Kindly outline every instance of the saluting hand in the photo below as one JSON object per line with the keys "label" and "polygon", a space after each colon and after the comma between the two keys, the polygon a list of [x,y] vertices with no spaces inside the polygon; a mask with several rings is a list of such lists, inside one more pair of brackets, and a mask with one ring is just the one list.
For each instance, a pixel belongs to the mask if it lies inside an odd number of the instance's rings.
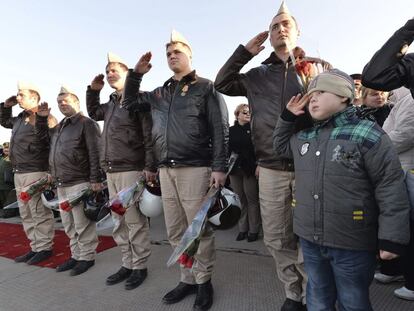
{"label": "saluting hand", "polygon": [[18,103],[17,100],[16,96],[12,96],[7,99],[6,100],[4,103],[4,107],[7,108],[11,107],[17,104]]}
{"label": "saluting hand", "polygon": [[297,95],[292,97],[288,103],[286,107],[290,112],[297,116],[304,114],[305,112],[304,108],[305,106],[309,101],[309,96],[310,95],[306,94],[302,97],[301,93]]}
{"label": "saluting hand", "polygon": [[145,74],[152,68],[152,64],[150,62],[152,57],[152,53],[150,52],[148,52],[141,56],[141,57],[137,63],[134,68],[134,72],[141,74]]}
{"label": "saluting hand", "polygon": [[252,39],[245,45],[246,50],[247,50],[254,56],[255,56],[261,52],[266,47],[262,45],[268,37],[269,33],[268,31],[263,31],[265,32],[262,32],[257,35]]}
{"label": "saluting hand", "polygon": [[37,115],[44,117],[48,117],[51,109],[48,107],[48,103],[46,102],[42,102],[38,107]]}
{"label": "saluting hand", "polygon": [[104,75],[102,74],[98,74],[100,75],[94,76],[96,77],[92,80],[91,85],[90,84],[92,90],[97,91],[101,91],[103,88],[105,83],[104,80]]}

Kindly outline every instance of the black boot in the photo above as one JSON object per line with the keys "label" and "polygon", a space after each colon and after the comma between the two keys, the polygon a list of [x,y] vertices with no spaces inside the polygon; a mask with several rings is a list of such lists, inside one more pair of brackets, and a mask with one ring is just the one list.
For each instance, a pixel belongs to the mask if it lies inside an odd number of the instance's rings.
{"label": "black boot", "polygon": [[197,285],[193,284],[189,284],[181,282],[177,285],[177,287],[172,290],[165,295],[162,299],[162,301],[166,304],[173,304],[178,302],[185,298],[187,296],[191,294],[193,294],[197,292]]}
{"label": "black boot", "polygon": [[198,285],[198,289],[196,299],[193,308],[193,310],[200,311],[205,311],[211,308],[211,307],[213,303],[213,288],[210,280],[206,282]]}
{"label": "black boot", "polygon": [[34,256],[26,262],[27,264],[32,265],[39,263],[45,260],[50,258],[52,255],[52,250],[46,250],[38,252],[37,252],[35,256]]}
{"label": "black boot", "polygon": [[56,268],[56,272],[63,272],[71,269],[74,268],[78,261],[76,259],[72,258],[70,258],[70,259],[60,265]]}
{"label": "black boot", "polygon": [[79,260],[75,266],[71,271],[70,274],[71,276],[75,276],[81,274],[85,272],[91,267],[94,265],[95,261],[93,260],[88,261],[84,260]]}
{"label": "black boot", "polygon": [[249,242],[253,242],[257,240],[258,240],[258,233],[249,233],[247,237],[247,241]]}
{"label": "black boot", "polygon": [[14,260],[17,264],[18,263],[26,262],[37,254],[37,252],[30,251],[27,253],[22,255],[15,258]]}
{"label": "black boot", "polygon": [[247,232],[239,232],[238,236],[236,237],[236,241],[241,241],[245,239],[246,239],[247,236]]}
{"label": "black boot", "polygon": [[125,285],[125,289],[127,290],[131,290],[136,288],[137,287],[142,284],[142,282],[146,279],[147,275],[147,269],[134,269],[131,274],[126,281]]}
{"label": "black boot", "polygon": [[131,274],[132,273],[132,269],[129,269],[122,266],[116,273],[109,276],[106,280],[106,285],[113,285],[121,282],[128,278]]}
{"label": "black boot", "polygon": [[286,298],[286,299],[281,309],[281,311],[300,311],[307,310],[305,306],[300,302],[292,300],[293,299]]}

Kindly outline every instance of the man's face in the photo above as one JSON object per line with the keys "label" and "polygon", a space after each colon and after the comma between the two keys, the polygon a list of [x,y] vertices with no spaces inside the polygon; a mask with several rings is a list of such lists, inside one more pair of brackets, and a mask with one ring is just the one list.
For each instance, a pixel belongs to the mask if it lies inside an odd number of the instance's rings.
{"label": "man's face", "polygon": [[69,117],[79,112],[79,103],[74,96],[73,96],[69,94],[63,94],[58,96],[57,100],[59,109],[61,112],[65,117]]}
{"label": "man's face", "polygon": [[5,157],[9,156],[9,147],[3,147],[3,152],[4,156],[7,156]]}
{"label": "man's face", "polygon": [[355,91],[354,96],[355,94],[355,99],[359,99],[361,96],[361,89],[362,85],[361,80],[358,79],[354,79]]}
{"label": "man's face", "polygon": [[28,90],[19,90],[16,97],[17,101],[19,105],[22,109],[27,110],[37,107],[38,103],[38,101],[37,97]]}
{"label": "man's face", "polygon": [[118,63],[109,63],[106,68],[106,74],[107,80],[110,86],[114,89],[118,91],[119,91],[123,90],[128,70],[122,65]]}
{"label": "man's face", "polygon": [[366,97],[364,100],[364,104],[369,107],[374,108],[378,108],[384,106],[388,98],[388,92],[379,91],[371,89],[369,89]]}
{"label": "man's face", "polygon": [[290,15],[284,14],[280,14],[282,15],[275,16],[272,21],[269,29],[270,33],[269,39],[272,46],[275,50],[287,47],[292,50],[296,45],[297,40],[299,33],[296,23]]}
{"label": "man's face", "polygon": [[318,120],[325,120],[329,118],[336,113],[341,111],[345,109],[347,104],[346,103],[347,99],[328,92],[316,91],[311,94],[309,106],[309,111],[313,119]]}
{"label": "man's face", "polygon": [[166,53],[169,68],[175,73],[179,73],[189,71],[191,70],[191,63],[190,52],[188,48],[184,45],[180,43],[175,43],[168,46]]}

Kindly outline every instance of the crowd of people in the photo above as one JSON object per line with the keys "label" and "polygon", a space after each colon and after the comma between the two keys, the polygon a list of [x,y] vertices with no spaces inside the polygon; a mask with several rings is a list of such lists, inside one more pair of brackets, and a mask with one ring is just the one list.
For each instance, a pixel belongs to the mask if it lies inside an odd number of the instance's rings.
{"label": "crowd of people", "polygon": [[[362,74],[349,75],[321,59],[309,57],[296,44],[299,33],[298,23],[283,2],[266,31],[258,34],[244,45],[239,45],[218,73],[214,82],[198,76],[192,66],[192,47],[182,34],[174,31],[165,47],[168,64],[173,76],[151,92],[141,90],[141,83],[151,68],[151,52],[144,53],[132,69],[118,56],[109,52],[105,79],[114,91],[106,103],[102,103],[100,93],[105,83],[103,73],[94,77],[86,90],[87,117],[80,110],[80,97],[67,86],[62,86],[57,97],[58,108],[65,118],[57,123],[36,85],[19,82],[17,96],[11,96],[0,105],[0,125],[12,129],[9,157],[7,144],[3,145],[4,156],[0,161],[0,198],[3,205],[14,181],[17,197],[30,184],[45,177],[56,183],[58,198],[88,188],[97,193],[102,192],[104,176],[111,198],[143,176],[148,183],[160,182],[165,222],[169,241],[174,249],[198,211],[209,188],[225,186],[228,173],[231,188],[239,195],[242,207],[237,240],[257,241],[262,227],[264,243],[274,259],[278,278],[283,284],[286,297],[281,310],[357,310],[372,310],[369,298],[369,287],[373,279],[386,283],[405,278],[405,285],[394,292],[397,297],[414,300],[414,224],[414,54],[405,54],[406,48],[414,39],[414,19],[410,20],[390,38],[365,67]],[[137,208],[127,208],[125,215],[112,214],[115,224],[113,236],[121,251],[120,269],[105,279],[108,286],[125,281],[125,289],[130,290],[139,287],[148,276],[147,263],[151,254],[148,218]],[[164,304],[174,304],[191,294],[196,294],[193,310],[208,310],[213,304],[213,286],[211,281],[215,262],[214,229],[207,225],[201,237],[193,266],[181,265],[178,285],[162,297]],[[82,274],[94,265],[98,240],[95,223],[85,216],[81,201],[75,206],[60,210],[63,226],[70,240],[71,258],[57,267],[56,272],[70,271],[71,276]],[[27,201],[17,200],[24,230],[30,242],[31,251],[16,258],[16,262],[36,264],[53,256],[53,212],[43,205],[39,193]],[[242,74],[243,67],[264,49],[263,43],[269,38],[274,51],[261,65]],[[234,126],[229,127],[227,107],[222,95],[247,97],[248,103],[236,106]],[[239,155],[235,166],[228,172],[228,158],[232,152]],[[14,117],[11,108],[17,104],[24,110]],[[96,121],[103,121],[102,133]],[[374,273],[379,261],[381,271]]]}

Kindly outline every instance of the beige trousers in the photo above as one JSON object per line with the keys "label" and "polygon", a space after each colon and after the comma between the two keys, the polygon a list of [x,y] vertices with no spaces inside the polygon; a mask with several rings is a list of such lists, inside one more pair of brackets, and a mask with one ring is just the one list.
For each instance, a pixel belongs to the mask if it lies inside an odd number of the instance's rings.
{"label": "beige trousers", "polygon": [[260,204],[264,237],[264,243],[275,260],[277,272],[280,281],[284,284],[286,297],[296,301],[304,301],[307,277],[304,271],[303,256],[297,238],[293,232],[293,218],[292,201],[295,188],[294,173],[290,172],[274,170],[261,167],[259,169],[259,190]]}
{"label": "beige trousers", "polygon": [[[95,259],[96,249],[98,245],[98,239],[95,222],[88,219],[85,215],[83,209],[84,205],[83,201],[75,206],[68,212],[60,210],[61,217],[65,232],[70,240],[70,246],[72,257],[77,260],[83,260],[90,261]],[[57,189],[59,200],[65,199],[69,195],[80,192],[83,189],[87,188],[90,184],[87,182],[68,187],[60,187]]]}
{"label": "beige trousers", "polygon": [[[112,215],[115,225],[113,232],[114,239],[121,250],[122,256],[122,266],[129,269],[145,269],[148,258],[151,253],[150,245],[149,228],[148,220],[139,210],[138,206],[130,206],[122,217],[114,212]],[[127,171],[129,172],[107,173],[107,179],[109,194],[111,199],[118,192],[123,189],[130,186],[139,179],[141,172],[137,171]]]}
{"label": "beige trousers", "polygon": [[[160,180],[161,184],[164,213],[168,237],[170,243],[174,249],[179,243],[182,236],[200,208],[204,197],[208,190],[211,173],[211,169],[207,167],[191,167],[169,168],[164,167],[160,169]],[[181,267],[181,281],[188,284],[201,284],[211,279],[215,258],[214,233],[210,226],[207,226],[205,231],[201,238],[198,250],[196,254],[192,270],[187,268]]]}
{"label": "beige trousers", "polygon": [[[53,212],[49,209],[43,206],[40,195],[40,194],[33,196],[29,202],[24,203],[18,200],[20,214],[22,221],[24,231],[30,242],[31,251],[38,252],[46,250],[51,250],[53,246],[54,228],[53,229],[54,223]],[[20,192],[27,190],[27,185],[32,183],[45,176],[46,176],[46,172],[35,172],[31,173],[16,173],[14,176],[17,198],[19,198]]]}

